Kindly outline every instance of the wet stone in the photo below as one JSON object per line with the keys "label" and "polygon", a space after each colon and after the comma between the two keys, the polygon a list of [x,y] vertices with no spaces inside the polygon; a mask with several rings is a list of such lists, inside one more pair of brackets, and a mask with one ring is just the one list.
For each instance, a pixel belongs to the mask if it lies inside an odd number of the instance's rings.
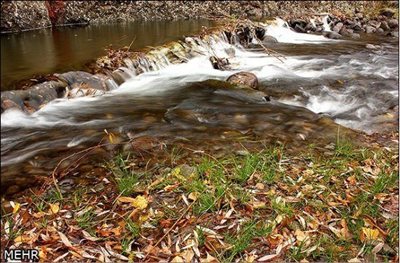
{"label": "wet stone", "polygon": [[254,89],[256,89],[258,85],[258,80],[256,75],[252,73],[248,72],[239,72],[230,76],[227,80],[227,82]]}

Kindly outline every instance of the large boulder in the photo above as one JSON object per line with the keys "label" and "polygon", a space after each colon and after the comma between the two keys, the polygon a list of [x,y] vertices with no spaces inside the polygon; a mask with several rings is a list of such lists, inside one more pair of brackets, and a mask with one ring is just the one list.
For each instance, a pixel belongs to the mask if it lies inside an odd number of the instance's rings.
{"label": "large boulder", "polygon": [[31,113],[40,109],[44,105],[52,100],[66,96],[67,90],[67,86],[65,82],[59,81],[48,81],[33,86],[26,90],[5,91],[1,93],[1,113],[10,108],[17,108],[25,112]]}
{"label": "large boulder", "polygon": [[238,72],[228,77],[227,82],[243,87],[255,89],[257,89],[258,84],[258,80],[256,75],[252,73],[248,72]]}

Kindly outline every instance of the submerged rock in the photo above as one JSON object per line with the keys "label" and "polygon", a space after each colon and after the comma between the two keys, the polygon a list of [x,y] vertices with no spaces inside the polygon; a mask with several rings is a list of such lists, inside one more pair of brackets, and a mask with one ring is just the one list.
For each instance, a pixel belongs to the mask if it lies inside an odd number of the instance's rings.
{"label": "submerged rock", "polygon": [[340,34],[332,31],[324,31],[323,34],[324,37],[331,39],[340,39],[343,37]]}
{"label": "submerged rock", "polygon": [[269,35],[265,35],[262,42],[263,44],[278,43],[278,40],[274,37]]}
{"label": "submerged rock", "polygon": [[238,72],[228,77],[227,82],[241,86],[250,87],[248,88],[256,89],[258,85],[258,80],[256,75],[252,73],[248,72]]}

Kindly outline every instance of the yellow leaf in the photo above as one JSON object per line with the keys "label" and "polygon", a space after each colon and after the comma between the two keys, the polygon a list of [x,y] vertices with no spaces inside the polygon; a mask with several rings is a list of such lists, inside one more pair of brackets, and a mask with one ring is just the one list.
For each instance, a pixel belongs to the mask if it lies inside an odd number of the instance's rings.
{"label": "yellow leaf", "polygon": [[57,214],[59,212],[60,206],[59,208],[59,203],[54,203],[56,204],[50,204],[50,208],[48,213],[51,215],[52,214]]}
{"label": "yellow leaf", "polygon": [[132,205],[136,208],[140,209],[144,209],[148,206],[148,202],[146,198],[143,196],[140,195],[138,196],[132,201]]}
{"label": "yellow leaf", "polygon": [[177,256],[173,258],[171,262],[174,263],[182,263],[185,261],[179,256]]}
{"label": "yellow leaf", "polygon": [[21,236],[17,236],[14,240],[15,243],[25,243],[30,241],[32,239],[28,236],[24,235],[19,235]]}
{"label": "yellow leaf", "polygon": [[18,212],[20,208],[20,203],[16,202],[14,203],[13,201],[14,206],[13,204],[13,212],[14,214]]}
{"label": "yellow leaf", "polygon": [[379,231],[376,229],[369,228],[363,227],[362,229],[362,233],[361,240],[364,241],[370,241],[377,240],[379,235]]}

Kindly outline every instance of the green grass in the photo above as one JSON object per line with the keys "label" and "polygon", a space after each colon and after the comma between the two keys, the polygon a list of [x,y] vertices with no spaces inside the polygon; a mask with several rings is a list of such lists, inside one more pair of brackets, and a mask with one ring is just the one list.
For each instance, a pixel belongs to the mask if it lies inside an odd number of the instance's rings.
{"label": "green grass", "polygon": [[264,225],[262,221],[256,220],[251,220],[250,222],[246,222],[242,227],[241,231],[236,235],[228,235],[226,238],[227,242],[232,245],[232,248],[224,255],[226,262],[232,262],[235,257],[239,254],[246,250],[247,248],[251,246],[253,239],[259,237],[265,237],[272,232],[271,227]]}
{"label": "green grass", "polygon": [[272,204],[272,208],[277,214],[284,215],[292,216],[293,214],[293,209],[290,205],[286,203],[282,200],[279,201],[278,199],[273,199],[271,203]]}
{"label": "green grass", "polygon": [[125,228],[130,234],[133,238],[138,237],[140,233],[140,227],[137,223],[132,221],[131,219],[127,219],[126,221],[125,219]]}
{"label": "green grass", "polygon": [[124,158],[122,154],[118,154],[111,162],[107,163],[106,167],[112,172],[120,194],[125,195],[130,195],[134,193],[136,187],[139,182],[139,180],[142,176],[142,175],[134,172],[131,167],[129,159],[129,155]]}
{"label": "green grass", "polygon": [[90,208],[85,211],[85,212],[75,218],[77,222],[79,227],[85,230],[91,234],[94,234],[93,227],[95,224],[94,220],[95,216],[95,214],[92,208]]}
{"label": "green grass", "polygon": [[211,193],[209,193],[205,192],[205,193],[200,194],[196,202],[193,207],[193,210],[194,214],[199,215],[208,211],[215,211],[216,209],[215,203],[217,199],[217,196]]}
{"label": "green grass", "polygon": [[380,173],[374,183],[371,189],[374,194],[382,193],[386,188],[395,186],[396,185],[397,185],[396,181],[398,181],[398,177],[397,173],[392,173],[388,174],[384,173]]}

